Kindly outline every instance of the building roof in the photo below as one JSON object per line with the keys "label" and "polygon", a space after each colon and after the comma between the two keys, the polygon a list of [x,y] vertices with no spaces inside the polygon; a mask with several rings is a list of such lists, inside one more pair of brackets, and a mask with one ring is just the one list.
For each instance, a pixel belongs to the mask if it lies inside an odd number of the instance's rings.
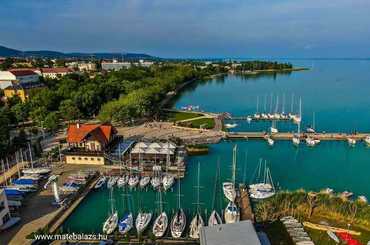
{"label": "building roof", "polygon": [[259,239],[252,223],[250,220],[246,220],[240,222],[229,224],[224,224],[218,225],[211,227],[207,226],[207,227],[203,226],[200,231],[200,245],[226,245],[224,244],[231,245],[262,245]]}
{"label": "building roof", "polygon": [[41,72],[44,73],[68,73],[73,71],[69,68],[63,67],[56,67],[54,68],[41,68]]}
{"label": "building roof", "polygon": [[36,73],[31,69],[26,69],[22,68],[24,69],[10,69],[9,72],[10,72],[14,75],[18,77],[20,76],[24,76],[37,75],[37,73]]}
{"label": "building roof", "polygon": [[46,86],[43,83],[39,82],[35,82],[33,83],[17,84],[13,84],[8,86],[5,88],[3,89],[6,90],[15,90],[28,89],[41,88]]}
{"label": "building roof", "polygon": [[13,75],[14,74],[8,71],[0,71],[0,81],[15,81],[16,79],[17,78]]}
{"label": "building roof", "polygon": [[70,143],[79,143],[91,137],[99,142],[107,144],[111,139],[112,135],[116,133],[116,129],[111,125],[101,124],[103,125],[95,124],[70,124],[67,131],[67,142]]}

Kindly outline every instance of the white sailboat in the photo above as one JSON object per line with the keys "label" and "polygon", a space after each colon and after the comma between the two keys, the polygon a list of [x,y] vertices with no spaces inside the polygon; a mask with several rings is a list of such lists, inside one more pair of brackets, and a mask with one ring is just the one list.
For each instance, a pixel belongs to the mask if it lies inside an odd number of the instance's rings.
{"label": "white sailboat", "polygon": [[116,183],[118,179],[116,176],[110,176],[108,179],[107,184],[107,188],[112,188]]}
{"label": "white sailboat", "polygon": [[269,146],[273,146],[274,144],[274,140],[270,137],[268,136],[266,139]]}
{"label": "white sailboat", "polygon": [[[127,190],[126,189],[126,194],[121,195],[124,197],[125,195],[126,197],[127,198],[123,198],[123,203],[124,205],[126,199],[127,203],[127,212],[124,212],[124,213],[122,217],[118,222],[118,229],[120,234],[124,235],[128,233],[133,227],[134,223],[132,212],[130,212],[130,201],[129,197],[131,197],[127,194]],[[125,208],[123,205],[123,210],[125,210]]]}
{"label": "white sailboat", "polygon": [[[271,175],[269,168],[265,165],[267,165],[265,160],[264,168],[262,171],[262,159],[260,159],[260,161],[256,171],[258,171],[258,175],[256,179],[257,180],[255,184],[251,184],[249,185],[249,189],[250,197],[254,199],[265,199],[271,197],[275,195],[275,189]],[[261,176],[262,172],[263,170],[263,176]]]}
{"label": "white sailboat", "polygon": [[299,146],[300,142],[300,134],[301,136],[300,131],[300,127],[301,123],[298,123],[297,126],[297,134],[294,134],[292,139],[293,145],[298,146]]}
{"label": "white sailboat", "polygon": [[94,189],[98,189],[102,187],[105,183],[106,182],[106,178],[105,176],[101,176],[101,178],[100,176],[94,187]]}
{"label": "white sailboat", "polygon": [[234,202],[234,201],[236,197],[235,184],[235,180],[236,162],[236,158],[237,146],[235,145],[233,149],[233,154],[232,173],[232,182],[224,182],[223,185],[223,192],[225,196],[229,201]]}
{"label": "white sailboat", "polygon": [[271,125],[270,130],[271,134],[275,134],[278,133],[278,130],[276,126],[276,122],[274,121],[272,121],[272,127]]}
{"label": "white sailboat", "polygon": [[114,210],[113,203],[113,197],[112,190],[111,188],[110,195],[111,209],[111,213],[108,217],[106,221],[104,222],[103,227],[103,233],[108,234],[108,235],[112,233],[117,228],[118,220],[118,212]]}
{"label": "white sailboat", "polygon": [[138,235],[140,234],[146,229],[152,218],[152,213],[139,212],[139,213],[136,219],[136,228]]}
{"label": "white sailboat", "polygon": [[239,209],[234,202],[229,202],[226,208],[225,209],[224,217],[225,219],[225,223],[234,223],[239,222],[240,218],[240,213]]}
{"label": "white sailboat", "polygon": [[117,186],[120,188],[124,187],[128,182],[128,176],[124,175],[122,175],[122,176],[118,178],[117,182]]}
{"label": "white sailboat", "polygon": [[132,188],[136,187],[138,185],[139,181],[139,176],[135,174],[131,175],[130,176],[128,182],[129,187]]}
{"label": "white sailboat", "polygon": [[260,119],[261,115],[259,113],[259,96],[257,96],[257,99],[256,112],[253,116],[255,119]]}
{"label": "white sailboat", "polygon": [[311,138],[312,137],[308,137],[307,136],[306,141],[307,146],[308,146],[312,147],[318,145],[316,144],[320,143],[320,140]]}
{"label": "white sailboat", "polygon": [[145,188],[150,182],[151,178],[148,176],[142,176],[139,183],[140,188]]}
{"label": "white sailboat", "polygon": [[307,127],[306,132],[309,133],[315,133],[316,132],[315,129],[315,112],[313,112],[313,119],[312,126]]}
{"label": "white sailboat", "polygon": [[370,136],[369,135],[365,137],[364,140],[365,144],[368,146],[370,146]]}
{"label": "white sailboat", "polygon": [[177,238],[181,237],[183,232],[184,232],[186,224],[186,217],[185,213],[181,207],[181,189],[180,180],[178,180],[178,209],[175,214],[171,221],[170,228],[172,237]]}
{"label": "white sailboat", "polygon": [[347,140],[348,144],[353,147],[356,145],[356,140],[354,138],[350,137],[348,137]]}
{"label": "white sailboat", "polygon": [[200,197],[199,195],[200,181],[200,164],[198,161],[198,172],[197,191],[197,204],[196,202],[197,207],[197,211],[194,217],[191,222],[190,227],[190,231],[189,236],[194,239],[199,239],[200,230],[203,225],[204,227],[204,222],[200,214],[200,209],[199,205],[200,205],[199,201]]}
{"label": "white sailboat", "polygon": [[301,123],[302,117],[301,113],[302,115],[301,103],[302,105],[301,101],[301,97],[300,99],[299,104],[299,115],[293,115],[292,118],[293,122],[297,124]]}
{"label": "white sailboat", "polygon": [[162,211],[163,210],[162,205],[162,193],[163,192],[159,191],[159,197],[160,215],[155,219],[152,231],[155,237],[159,238],[163,236],[165,233],[167,229],[168,225],[168,218],[166,212]]}
{"label": "white sailboat", "polygon": [[170,174],[166,173],[168,174],[165,174],[162,180],[163,188],[166,191],[171,188],[175,180],[174,176]]}
{"label": "white sailboat", "polygon": [[217,169],[215,179],[213,195],[212,203],[212,207],[213,211],[212,211],[210,216],[208,220],[208,226],[213,226],[217,225],[222,224],[222,220],[220,216],[216,210],[215,208],[216,198],[217,189],[218,183],[218,178],[220,178],[219,173],[219,161],[217,164]]}

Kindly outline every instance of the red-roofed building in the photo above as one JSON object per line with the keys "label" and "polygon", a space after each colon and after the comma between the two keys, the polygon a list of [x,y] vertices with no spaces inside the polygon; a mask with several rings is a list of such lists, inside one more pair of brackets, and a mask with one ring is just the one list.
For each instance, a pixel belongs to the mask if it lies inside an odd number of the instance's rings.
{"label": "red-roofed building", "polygon": [[65,153],[66,159],[66,164],[104,164],[104,153],[109,145],[115,137],[117,133],[116,129],[112,125],[106,124],[80,124],[78,123],[69,125],[67,132],[67,141],[69,148]]}
{"label": "red-roofed building", "polygon": [[41,72],[43,77],[46,78],[51,78],[53,79],[62,77],[68,74],[74,73],[73,72],[73,70],[69,68],[63,67],[58,67],[54,68],[41,68]]}

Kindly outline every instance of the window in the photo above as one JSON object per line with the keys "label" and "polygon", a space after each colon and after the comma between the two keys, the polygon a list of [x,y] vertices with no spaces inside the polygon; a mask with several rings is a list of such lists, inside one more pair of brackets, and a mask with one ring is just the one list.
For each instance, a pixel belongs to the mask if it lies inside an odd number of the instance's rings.
{"label": "window", "polygon": [[101,158],[97,158],[98,161],[101,161]]}
{"label": "window", "polygon": [[72,160],[75,160],[75,157],[72,157]]}
{"label": "window", "polygon": [[78,157],[78,160],[81,160],[81,157]]}
{"label": "window", "polygon": [[92,158],[90,159],[93,161],[96,159]]}
{"label": "window", "polygon": [[86,158],[85,156],[84,160],[88,160],[87,156]]}

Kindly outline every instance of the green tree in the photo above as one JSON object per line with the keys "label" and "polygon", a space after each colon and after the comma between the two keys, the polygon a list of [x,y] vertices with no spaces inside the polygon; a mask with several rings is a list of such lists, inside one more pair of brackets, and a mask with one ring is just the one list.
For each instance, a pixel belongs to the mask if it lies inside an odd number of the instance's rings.
{"label": "green tree", "polygon": [[58,128],[59,117],[57,113],[58,112],[52,112],[48,113],[44,120],[43,127],[50,131],[55,132]]}
{"label": "green tree", "polygon": [[76,105],[72,100],[69,99],[67,100],[62,101],[59,107],[59,111],[63,119],[70,121],[75,120],[81,117],[81,113],[79,109]]}

